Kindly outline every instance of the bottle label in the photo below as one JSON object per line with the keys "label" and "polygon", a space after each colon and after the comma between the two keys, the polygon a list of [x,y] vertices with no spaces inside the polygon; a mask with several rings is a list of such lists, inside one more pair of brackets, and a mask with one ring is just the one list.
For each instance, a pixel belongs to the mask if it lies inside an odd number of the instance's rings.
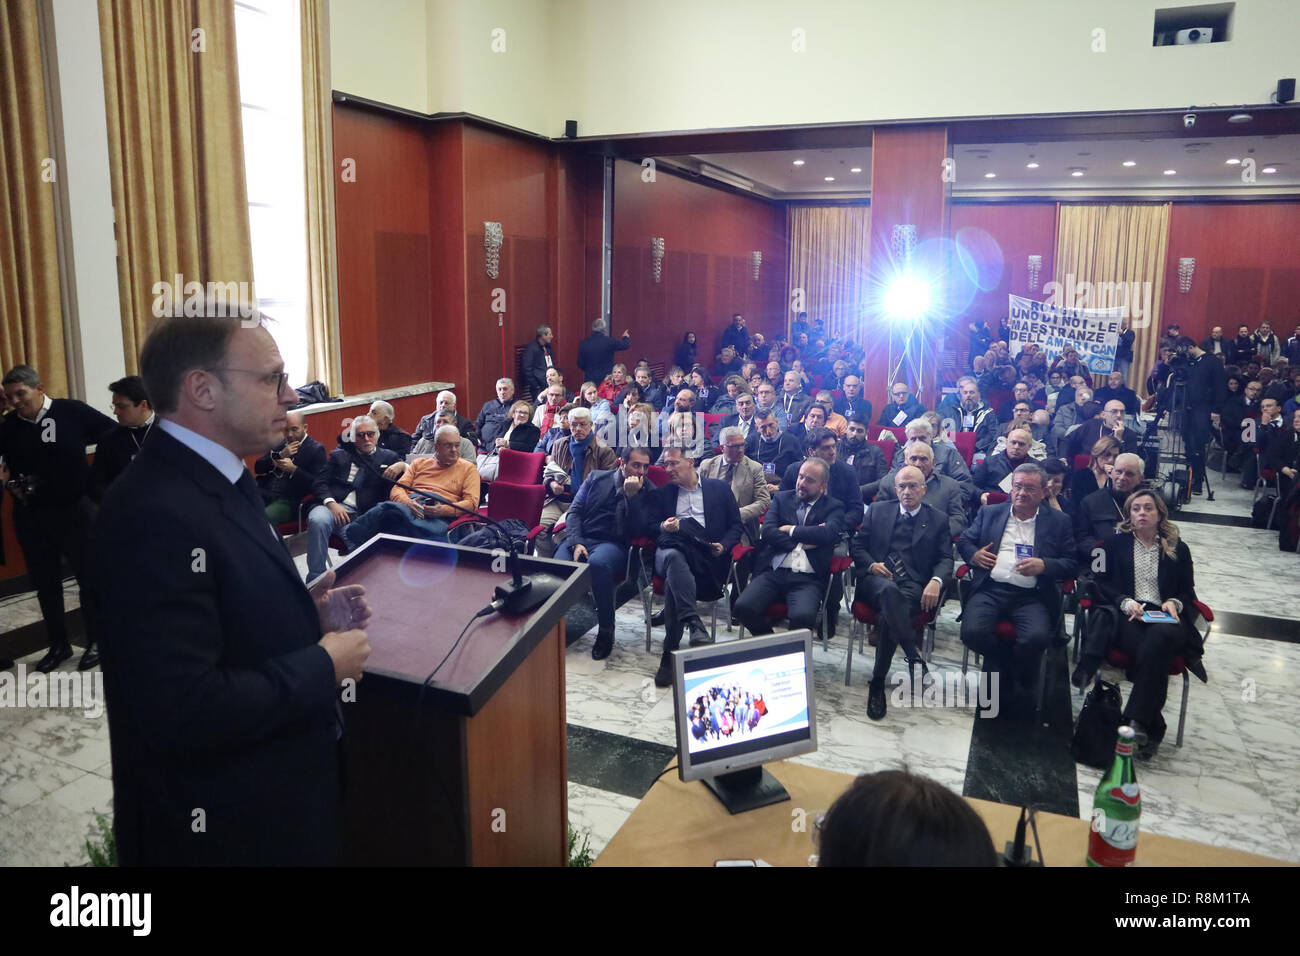
{"label": "bottle label", "polygon": [[1107,817],[1105,826],[1090,833],[1088,860],[1094,865],[1106,867],[1121,867],[1133,863],[1138,833],[1138,820],[1120,821]]}

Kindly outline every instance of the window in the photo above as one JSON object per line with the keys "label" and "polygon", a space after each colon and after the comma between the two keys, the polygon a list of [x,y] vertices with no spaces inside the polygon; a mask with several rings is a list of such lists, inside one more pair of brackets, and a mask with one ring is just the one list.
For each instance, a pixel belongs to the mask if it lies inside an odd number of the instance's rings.
{"label": "window", "polygon": [[235,0],[235,15],[242,118],[255,288],[261,310],[275,321],[269,327],[283,357],[291,385],[305,384],[308,358],[306,297],[307,269],[302,75],[299,0]]}

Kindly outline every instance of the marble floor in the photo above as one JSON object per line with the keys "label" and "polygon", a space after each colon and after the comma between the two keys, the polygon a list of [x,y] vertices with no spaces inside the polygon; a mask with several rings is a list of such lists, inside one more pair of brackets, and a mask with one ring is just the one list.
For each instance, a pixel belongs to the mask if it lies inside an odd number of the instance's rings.
{"label": "marble floor", "polygon": [[[1192,679],[1184,746],[1173,747],[1182,682],[1173,678],[1165,711],[1170,733],[1157,758],[1139,765],[1144,830],[1300,862],[1300,701],[1293,690],[1300,678],[1300,644],[1215,629],[1206,654],[1210,684]],[[95,835],[95,814],[110,813],[112,796],[106,718],[89,718],[77,709],[0,707],[0,865],[77,865],[87,861],[85,841]],[[848,773],[903,767],[931,776],[959,793],[964,789],[975,718],[973,706],[904,709],[893,705],[880,723],[866,719],[866,679],[875,652],[853,653],[853,683],[845,686],[846,642],[843,617],[838,641],[814,649],[819,749],[798,761]],[[671,696],[652,685],[663,631],[647,655],[640,606],[633,601],[618,610],[616,651],[604,662],[590,660],[592,633],[572,636],[567,655],[567,722],[624,739],[655,774],[667,764],[665,748],[674,746]],[[1215,610],[1232,612],[1237,625],[1268,617],[1300,622],[1300,555],[1279,553],[1275,533],[1183,520],[1179,524],[1197,562],[1198,593]],[[627,774],[602,774],[598,767],[569,783],[569,821],[598,855],[637,804],[641,793],[625,793]],[[956,606],[950,603],[941,614],[931,672],[941,679],[962,669]],[[1250,494],[1235,487],[1236,475],[1224,486],[1215,477],[1216,501],[1196,499],[1179,514],[1249,515]],[[33,594],[0,600],[0,633],[40,619]],[[1099,772],[1076,764],[1074,787],[1082,817],[1089,814]],[[76,607],[76,588],[69,584],[68,607]],[[892,678],[905,683],[906,668],[896,667]],[[720,623],[719,641],[736,638]],[[1069,694],[1076,715],[1081,698]],[[30,668],[40,652],[22,659]],[[60,669],[74,670],[75,657]]]}

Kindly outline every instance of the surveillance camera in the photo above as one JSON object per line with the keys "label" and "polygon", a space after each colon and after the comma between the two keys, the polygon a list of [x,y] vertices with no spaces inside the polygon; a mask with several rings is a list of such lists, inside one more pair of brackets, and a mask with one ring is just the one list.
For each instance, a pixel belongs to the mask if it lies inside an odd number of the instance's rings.
{"label": "surveillance camera", "polygon": [[1196,113],[1187,113],[1183,115],[1183,121],[1185,128],[1192,128],[1196,122]]}

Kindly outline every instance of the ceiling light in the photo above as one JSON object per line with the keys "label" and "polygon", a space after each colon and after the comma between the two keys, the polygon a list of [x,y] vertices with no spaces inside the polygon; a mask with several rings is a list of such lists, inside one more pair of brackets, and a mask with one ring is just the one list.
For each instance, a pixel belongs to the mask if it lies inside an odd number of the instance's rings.
{"label": "ceiling light", "polygon": [[1230,158],[1225,161],[1226,164],[1231,165],[1239,165],[1242,161],[1238,158]]}
{"label": "ceiling light", "polygon": [[1083,177],[1083,170],[1075,170],[1070,173],[1074,177]]}
{"label": "ceiling light", "polygon": [[1163,174],[1167,176],[1176,175],[1176,170],[1172,169],[1167,169],[1163,171]]}
{"label": "ceiling light", "polygon": [[989,179],[996,178],[996,173],[989,172],[984,174],[984,178]]}
{"label": "ceiling light", "polygon": [[1126,167],[1132,167],[1136,165],[1136,162],[1132,160],[1123,161],[1122,165]]}
{"label": "ceiling light", "polygon": [[827,182],[831,182],[835,181],[835,177],[831,176],[827,176],[823,178]]}
{"label": "ceiling light", "polygon": [[1277,172],[1275,167],[1270,166],[1268,167],[1264,167],[1261,171],[1266,174],[1273,174]]}
{"label": "ceiling light", "polygon": [[793,161],[792,165],[797,166],[801,166],[805,164],[805,161],[801,159],[797,159]]}
{"label": "ceiling light", "polygon": [[1228,121],[1229,123],[1238,124],[1251,122],[1253,118],[1249,113],[1237,113],[1229,116]]}
{"label": "ceiling light", "polygon": [[1030,162],[1026,164],[1026,168],[1032,169],[1039,168],[1039,164],[1036,162]]}
{"label": "ceiling light", "polygon": [[850,170],[851,173],[860,173],[863,171],[861,167],[852,167]]}

